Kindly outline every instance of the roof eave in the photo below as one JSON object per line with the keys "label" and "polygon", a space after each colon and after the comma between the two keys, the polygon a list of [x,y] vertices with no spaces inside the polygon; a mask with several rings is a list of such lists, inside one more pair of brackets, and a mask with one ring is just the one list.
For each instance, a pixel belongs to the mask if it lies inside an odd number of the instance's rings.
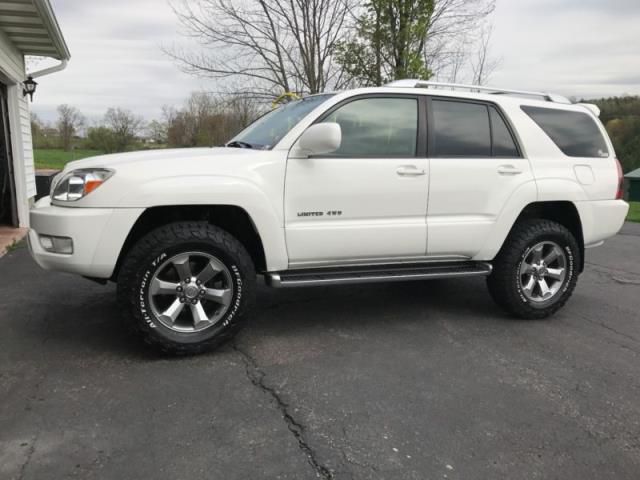
{"label": "roof eave", "polygon": [[33,0],[34,5],[38,11],[45,26],[51,37],[58,54],[52,57],[62,61],[71,59],[71,56],[69,50],[49,0]]}

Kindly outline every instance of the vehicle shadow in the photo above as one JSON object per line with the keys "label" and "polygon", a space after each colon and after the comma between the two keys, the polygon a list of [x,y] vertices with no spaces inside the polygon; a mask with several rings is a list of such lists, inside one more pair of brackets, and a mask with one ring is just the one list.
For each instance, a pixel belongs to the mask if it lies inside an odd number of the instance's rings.
{"label": "vehicle shadow", "polygon": [[[397,327],[423,325],[444,315],[450,320],[464,324],[469,321],[502,322],[507,317],[492,303],[482,279],[460,279],[346,286],[316,287],[293,289],[271,289],[259,283],[257,302],[248,327],[241,335],[241,340],[258,338],[263,334],[273,339],[283,332],[313,335],[313,329],[342,327],[357,328],[383,328],[392,324]],[[116,301],[115,286],[83,284],[73,296],[62,296],[56,287],[43,294],[35,311],[31,312],[29,322],[15,325],[21,331],[14,332],[41,343],[43,348],[58,350],[70,355],[105,355],[148,361],[167,358],[148,347],[129,331]],[[10,311],[9,315],[14,316],[20,313]],[[85,282],[75,278],[72,282]],[[219,351],[229,351],[227,346]]]}

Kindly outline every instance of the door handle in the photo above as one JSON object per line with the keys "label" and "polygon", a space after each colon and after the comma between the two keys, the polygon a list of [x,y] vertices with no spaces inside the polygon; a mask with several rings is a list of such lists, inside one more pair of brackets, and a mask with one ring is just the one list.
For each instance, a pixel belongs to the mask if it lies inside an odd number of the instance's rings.
{"label": "door handle", "polygon": [[497,172],[501,175],[518,175],[522,173],[523,173],[523,171],[513,165],[508,164],[506,165],[502,165],[497,168]]}
{"label": "door handle", "polygon": [[414,165],[405,165],[399,167],[396,171],[399,176],[422,176],[426,174],[426,172],[424,169],[420,170]]}

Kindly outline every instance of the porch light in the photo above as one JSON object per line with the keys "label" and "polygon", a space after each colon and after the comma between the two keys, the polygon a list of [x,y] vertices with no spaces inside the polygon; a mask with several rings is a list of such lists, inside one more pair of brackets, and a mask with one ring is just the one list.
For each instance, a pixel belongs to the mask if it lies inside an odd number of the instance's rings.
{"label": "porch light", "polygon": [[33,96],[36,90],[38,83],[34,81],[32,77],[30,76],[29,75],[28,79],[23,82],[23,96],[25,96],[29,95],[31,100],[32,102],[33,100]]}

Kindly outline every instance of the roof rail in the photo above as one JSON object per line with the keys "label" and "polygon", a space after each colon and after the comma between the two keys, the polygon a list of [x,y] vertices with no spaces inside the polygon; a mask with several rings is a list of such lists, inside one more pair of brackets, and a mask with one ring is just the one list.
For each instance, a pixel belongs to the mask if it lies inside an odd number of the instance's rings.
{"label": "roof rail", "polygon": [[556,103],[571,104],[572,102],[565,97],[558,95],[549,93],[528,91],[514,90],[483,86],[452,83],[433,82],[416,79],[404,79],[393,81],[385,86],[392,87],[417,88],[437,88],[457,90],[467,90],[473,92],[487,92],[491,94],[500,94],[526,96],[540,97],[547,101]]}

